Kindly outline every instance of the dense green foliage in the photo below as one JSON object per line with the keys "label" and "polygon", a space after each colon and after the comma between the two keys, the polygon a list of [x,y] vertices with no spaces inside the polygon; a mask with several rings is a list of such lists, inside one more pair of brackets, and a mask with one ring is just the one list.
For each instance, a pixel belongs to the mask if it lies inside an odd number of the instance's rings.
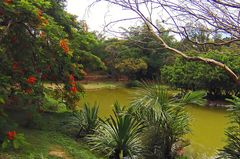
{"label": "dense green foliage", "polygon": [[[42,122],[40,113],[47,111],[55,112],[64,105],[68,109],[75,110],[83,91],[81,86],[78,81],[86,74],[82,68],[89,69],[104,68],[104,65],[100,59],[91,53],[98,44],[98,40],[94,33],[89,33],[82,29],[82,23],[78,21],[76,16],[70,14],[65,11],[66,0],[23,0],[19,1],[13,0],[4,0],[0,2],[0,96],[0,143],[4,148],[13,146],[15,148],[19,147],[19,143],[23,143],[23,134],[21,138],[21,133],[15,131],[18,127],[5,112],[9,109],[19,111],[25,115],[25,122],[24,126],[31,127],[41,127]],[[50,82],[54,83],[53,87],[47,87]],[[5,137],[9,137],[8,133],[13,136],[5,140]],[[19,110],[24,110],[24,113]]]}
{"label": "dense green foliage", "polygon": [[[40,158],[47,159],[55,159],[64,157],[68,158],[77,159],[83,158],[84,159],[103,159],[105,158],[98,155],[97,155],[90,151],[88,146],[84,143],[80,142],[78,142],[74,139],[61,133],[54,131],[44,130],[24,129],[17,129],[17,131],[22,132],[24,133],[27,140],[27,144],[21,147],[21,149],[17,151],[1,151],[0,154],[0,158],[7,159],[42,159]],[[51,114],[51,118],[55,118],[53,114]],[[46,121],[50,118],[45,118],[47,119]]]}
{"label": "dense green foliage", "polygon": [[[194,62],[189,62],[181,58],[177,58],[172,65],[165,66],[162,70],[162,78],[169,84],[177,88],[180,88],[188,90],[207,90],[210,95],[217,97],[223,95],[227,96],[232,95],[237,95],[240,93],[240,89],[234,81],[221,69],[214,66],[209,66],[204,63]],[[232,47],[227,47],[220,51],[214,50],[216,51],[210,51],[206,53],[201,53],[201,57],[207,57],[215,59],[224,63],[233,69],[236,73],[240,73],[240,65],[239,67],[240,57],[236,53],[237,50]]]}
{"label": "dense green foliage", "polygon": [[229,99],[229,101],[233,104],[229,110],[231,112],[230,116],[231,120],[231,126],[226,129],[227,143],[221,151],[220,149],[219,159],[235,159],[240,158],[240,98],[236,97],[233,98],[235,99]]}
{"label": "dense green foliage", "polygon": [[[46,133],[36,130],[46,142],[38,147],[50,146],[50,141],[63,147],[73,156],[77,158],[96,158],[91,153],[78,151],[79,146],[76,142],[60,133],[70,133],[79,138],[83,137],[88,140],[93,149],[102,152],[110,158],[117,159],[125,157],[134,158],[169,159],[184,158],[183,150],[189,143],[183,138],[189,131],[189,118],[184,106],[189,103],[202,105],[205,93],[201,92],[186,93],[182,98],[171,97],[167,91],[158,85],[145,83],[132,103],[129,108],[121,108],[119,104],[114,105],[113,115],[105,120],[98,118],[98,106],[85,104],[81,110],[77,110],[79,105],[79,101],[83,94],[83,89],[79,82],[88,72],[101,70],[113,77],[119,78],[123,75],[131,79],[127,86],[132,87],[139,86],[138,79],[155,79],[159,77],[172,86],[186,90],[206,90],[209,96],[217,97],[222,96],[240,95],[240,87],[220,68],[197,62],[190,62],[170,54],[170,52],[152,38],[146,25],[129,28],[122,39],[105,39],[100,37],[95,33],[87,32],[83,27],[83,22],[77,21],[77,17],[65,11],[66,0],[1,0],[0,5],[0,112],[0,145],[5,151],[24,147],[34,152],[25,151],[22,158],[30,157],[37,158],[49,157],[47,149],[41,154],[36,155],[35,149],[30,149],[23,134],[15,130],[29,132],[17,128],[18,124],[25,128],[45,129]],[[219,47],[211,45],[196,45],[184,39],[178,41],[165,30],[162,26],[158,25],[161,38],[170,46],[181,50],[188,55],[196,55],[213,59],[222,62],[231,68],[236,74],[240,74],[240,68],[239,43]],[[231,117],[233,125],[226,130],[227,144],[219,154],[220,158],[239,158],[240,139],[239,134],[239,97],[230,100],[234,105],[231,109]],[[200,27],[193,30],[187,30],[191,40],[195,40],[202,43],[207,42],[222,41],[220,34],[210,38]],[[67,111],[66,115],[61,116],[54,122],[42,119],[62,110]],[[12,111],[21,116],[22,123],[5,112]],[[34,141],[26,139],[30,144],[35,145]],[[54,83],[50,88],[48,83]],[[31,134],[25,136],[32,138]],[[22,157],[16,153],[16,157]]]}
{"label": "dense green foliage", "polygon": [[145,157],[150,159],[173,159],[179,157],[183,157],[183,148],[188,145],[188,142],[184,140],[184,136],[190,131],[189,124],[189,117],[186,111],[184,106],[188,103],[203,104],[204,102],[203,98],[206,94],[203,92],[196,92],[188,93],[180,99],[175,98],[171,98],[168,92],[159,85],[155,85],[148,83],[144,83],[143,88],[139,91],[134,100],[131,107],[132,114],[140,120],[146,125],[146,129],[144,134],[143,143],[147,149]]}
{"label": "dense green foliage", "polygon": [[[39,108],[42,104],[42,100],[44,97],[43,91],[44,92],[43,82],[47,80],[64,83],[64,93],[65,100],[73,100],[71,96],[75,96],[75,99],[79,99],[78,92],[82,92],[74,78],[81,79],[85,73],[82,66],[91,67],[92,63],[94,68],[104,66],[100,59],[92,54],[93,48],[98,45],[96,36],[92,33],[85,32],[81,27],[81,23],[77,21],[77,17],[70,14],[65,11],[65,0],[61,0],[57,2],[52,0],[28,1],[9,1],[0,1],[0,31],[1,35],[0,40],[1,41],[0,46],[0,76],[0,93],[2,98],[8,101],[14,101],[23,105],[27,105],[22,101],[18,101],[14,98],[21,100],[24,98],[28,101],[28,106],[33,105]],[[73,106],[69,106],[69,108],[74,108]],[[6,98],[10,97],[15,99]]]}
{"label": "dense green foliage", "polygon": [[[155,78],[160,77],[160,68],[172,60],[171,56],[169,56],[169,52],[161,46],[151,37],[147,28],[144,24],[141,26],[133,27],[128,30],[126,34],[124,34],[124,38],[120,40],[121,39],[110,39],[103,42],[101,48],[99,48],[99,51],[95,52],[97,56],[101,57],[102,60],[105,61],[107,68],[108,66],[108,71],[112,76],[116,76],[125,75],[132,79]],[[177,45],[177,43],[173,36],[170,36],[168,32],[166,32],[161,36],[173,46]]]}
{"label": "dense green foliage", "polygon": [[78,138],[82,138],[86,136],[87,135],[92,134],[94,133],[94,129],[98,126],[99,121],[98,116],[98,107],[95,103],[93,106],[88,105],[90,104],[85,103],[80,111],[78,110],[73,112],[72,116],[64,121],[65,124],[64,127],[65,130],[72,135],[73,135]]}
{"label": "dense green foliage", "polygon": [[115,159],[119,159],[124,157],[128,157],[133,158],[141,156],[143,152],[143,145],[141,142],[141,134],[144,127],[143,122],[139,121],[135,118],[129,114],[125,108],[121,108],[119,104],[115,102],[113,111],[114,115],[105,120],[102,120],[100,124],[97,128],[95,134],[89,137],[89,142],[91,146],[92,144],[92,149],[97,150],[103,152],[110,158]]}

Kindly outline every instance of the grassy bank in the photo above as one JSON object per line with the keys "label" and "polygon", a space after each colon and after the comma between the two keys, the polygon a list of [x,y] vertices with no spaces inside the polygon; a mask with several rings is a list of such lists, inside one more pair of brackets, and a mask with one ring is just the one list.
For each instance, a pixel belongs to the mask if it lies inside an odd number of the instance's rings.
{"label": "grassy bank", "polygon": [[8,152],[0,152],[0,158],[3,159],[53,159],[57,158],[70,159],[97,159],[102,158],[95,155],[82,143],[77,142],[73,139],[67,136],[57,132],[51,131],[45,131],[29,129],[18,129],[17,131],[25,134],[28,144],[26,145],[20,150]]}
{"label": "grassy bank", "polygon": [[84,89],[88,90],[97,89],[104,89],[102,88],[113,89],[123,87],[124,87],[124,83],[118,82],[88,82],[90,83],[86,83],[82,84],[84,88]]}
{"label": "grassy bank", "polygon": [[103,159],[103,157],[93,153],[90,149],[86,144],[80,141],[76,141],[74,137],[71,136],[64,133],[63,122],[71,113],[42,113],[40,118],[37,120],[42,121],[37,125],[35,125],[31,128],[23,127],[25,119],[23,117],[25,116],[24,112],[7,112],[12,119],[14,115],[15,116],[14,120],[18,121],[19,126],[16,130],[17,133],[24,133],[26,139],[28,144],[24,145],[20,150],[8,151],[0,151],[0,159]]}

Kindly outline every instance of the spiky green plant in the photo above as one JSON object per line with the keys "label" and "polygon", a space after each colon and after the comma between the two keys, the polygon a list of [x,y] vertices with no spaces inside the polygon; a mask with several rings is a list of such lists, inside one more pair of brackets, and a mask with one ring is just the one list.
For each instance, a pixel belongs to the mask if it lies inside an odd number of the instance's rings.
{"label": "spiky green plant", "polygon": [[92,106],[91,106],[87,103],[85,103],[82,110],[81,110],[79,114],[77,113],[74,114],[75,117],[78,118],[80,125],[80,129],[77,136],[79,137],[84,136],[88,134],[92,134],[97,126],[99,122],[98,117],[98,113],[99,107],[96,103]]}
{"label": "spiky green plant", "polygon": [[232,104],[229,110],[230,112],[230,118],[231,126],[227,128],[225,133],[227,137],[227,143],[221,151],[220,149],[219,157],[217,158],[222,159],[239,159],[240,157],[240,98],[236,97],[235,97],[232,99],[227,100],[230,101]]}
{"label": "spiky green plant", "polygon": [[121,108],[119,104],[115,102],[113,111],[114,115],[112,117],[112,115],[106,120],[101,120],[100,124],[97,128],[95,134],[90,136],[89,138],[89,142],[92,146],[92,149],[100,151],[105,153],[111,158],[115,159],[119,159],[125,157],[133,158],[134,157],[139,156],[142,154],[143,146],[142,148],[141,138],[141,134],[143,130],[144,127],[143,122],[139,121],[135,118],[129,114],[125,108]]}
{"label": "spiky green plant", "polygon": [[135,115],[138,119],[143,121],[146,124],[147,128],[145,132],[145,136],[143,139],[147,147],[148,152],[145,157],[153,159],[153,158],[162,159],[171,159],[175,158],[179,155],[181,155],[177,153],[185,146],[187,142],[182,137],[190,131],[189,126],[189,117],[186,111],[184,106],[188,103],[192,103],[203,104],[204,102],[203,98],[206,94],[203,92],[194,92],[188,93],[183,97],[179,99],[171,97],[169,92],[164,88],[159,85],[146,82],[142,83],[142,89],[137,93],[131,105],[131,113]]}
{"label": "spiky green plant", "polygon": [[94,133],[94,130],[97,126],[99,122],[98,113],[99,106],[95,103],[94,105],[90,105],[87,103],[85,103],[80,111],[78,110],[73,112],[72,116],[71,116],[64,120],[63,124],[63,131],[64,131],[72,135],[74,135],[78,138],[81,138],[86,136],[86,135]]}

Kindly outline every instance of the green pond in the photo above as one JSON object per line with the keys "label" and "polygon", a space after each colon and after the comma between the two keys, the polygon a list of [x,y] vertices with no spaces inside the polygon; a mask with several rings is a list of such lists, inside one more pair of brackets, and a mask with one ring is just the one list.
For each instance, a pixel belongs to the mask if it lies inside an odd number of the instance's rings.
{"label": "green pond", "polygon": [[[186,153],[190,158],[195,159],[205,159],[213,157],[216,153],[216,150],[223,147],[225,138],[224,135],[224,130],[227,126],[228,122],[227,113],[224,109],[211,108],[207,107],[194,106],[188,105],[187,110],[191,117],[191,125],[192,133],[186,136],[189,140],[190,138],[191,145],[186,148]],[[114,102],[118,101],[122,105],[128,105],[130,102],[133,95],[136,90],[132,89],[120,88],[111,89],[101,88],[102,89],[91,90],[87,90],[86,94],[84,99],[82,99],[81,103],[86,102],[92,104],[96,101],[100,107],[100,117],[108,117],[112,112],[112,106]]]}

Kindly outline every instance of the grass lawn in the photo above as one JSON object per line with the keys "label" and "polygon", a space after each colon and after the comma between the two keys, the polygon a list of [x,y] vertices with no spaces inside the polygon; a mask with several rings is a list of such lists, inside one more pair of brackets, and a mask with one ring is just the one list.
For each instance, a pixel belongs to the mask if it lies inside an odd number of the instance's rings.
{"label": "grass lawn", "polygon": [[[41,124],[40,128],[25,128],[21,126],[15,130],[18,133],[24,133],[26,139],[28,144],[24,146],[19,150],[13,151],[0,151],[0,159],[105,159],[99,155],[93,153],[90,149],[86,144],[80,141],[76,141],[74,138],[67,135],[61,132],[60,132],[62,120],[70,114],[68,113],[43,113],[41,119]],[[23,112],[7,112],[11,118],[15,115],[15,120],[18,120],[19,126],[24,122],[22,121],[24,114]]]}
{"label": "grass lawn", "polygon": [[21,150],[19,150],[11,152],[0,152],[0,158],[3,159],[54,159],[58,158],[67,159],[101,159],[101,157],[99,157],[91,152],[88,147],[85,146],[85,144],[77,142],[73,139],[60,133],[59,133],[52,131],[46,131],[27,129],[19,129],[18,132],[21,132],[25,134],[27,141],[29,144],[24,146]]}
{"label": "grass lawn", "polygon": [[99,89],[106,88],[113,89],[121,87],[124,87],[124,84],[120,82],[88,82],[90,83],[86,83],[82,84],[83,86],[86,90],[95,89]]}
{"label": "grass lawn", "polygon": [[[124,83],[120,82],[107,82],[104,81],[100,82],[94,82],[82,83],[83,88],[87,90],[92,89],[98,89],[107,88],[112,89],[122,87],[124,87]],[[59,84],[58,86],[56,84],[46,83],[43,85],[47,88],[54,88],[59,87],[62,88],[63,86],[63,84]]]}

